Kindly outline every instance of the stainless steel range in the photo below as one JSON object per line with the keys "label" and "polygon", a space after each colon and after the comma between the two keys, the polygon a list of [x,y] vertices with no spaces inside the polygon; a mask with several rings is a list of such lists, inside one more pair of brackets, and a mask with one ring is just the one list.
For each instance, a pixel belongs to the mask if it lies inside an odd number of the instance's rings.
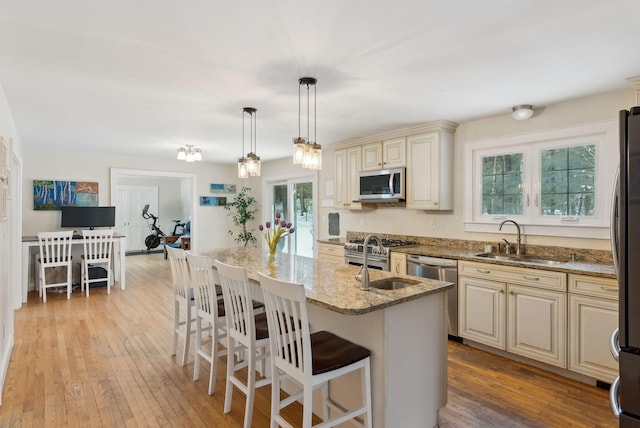
{"label": "stainless steel range", "polygon": [[[382,239],[382,248],[375,245],[367,245],[368,259],[368,266],[372,268],[388,271],[390,270],[390,250],[394,248],[406,246],[416,245],[417,241],[387,239]],[[362,266],[364,257],[364,239],[354,239],[344,245],[345,253],[345,263],[358,266]]]}

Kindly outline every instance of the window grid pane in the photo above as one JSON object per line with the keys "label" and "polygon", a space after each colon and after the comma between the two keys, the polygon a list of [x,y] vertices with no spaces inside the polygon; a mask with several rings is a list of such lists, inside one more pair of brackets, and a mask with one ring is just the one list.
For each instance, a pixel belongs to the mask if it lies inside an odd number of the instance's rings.
{"label": "window grid pane", "polygon": [[523,211],[523,154],[520,153],[506,155],[488,156],[482,158],[482,214],[498,214],[521,215]]}
{"label": "window grid pane", "polygon": [[595,145],[581,146],[548,150],[541,151],[541,214],[552,216],[594,216],[595,166]]}

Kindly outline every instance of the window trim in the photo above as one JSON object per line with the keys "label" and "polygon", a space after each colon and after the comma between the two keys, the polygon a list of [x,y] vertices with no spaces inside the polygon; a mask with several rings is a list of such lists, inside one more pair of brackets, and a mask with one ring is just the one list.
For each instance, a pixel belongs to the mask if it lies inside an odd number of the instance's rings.
{"label": "window trim", "polygon": [[[508,217],[524,225],[524,232],[533,235],[586,238],[609,239],[610,216],[609,212],[615,172],[619,157],[618,132],[618,121],[616,119],[582,125],[503,137],[499,138],[470,141],[463,144],[463,212],[464,230],[470,232],[489,232],[496,233],[498,224]],[[482,184],[478,170],[482,156],[523,152],[525,157],[523,168],[524,201],[529,191],[533,206],[533,194],[540,194],[541,174],[539,170],[541,151],[553,147],[566,147],[596,143],[596,179],[595,210],[594,217],[582,218],[575,223],[567,224],[559,219],[542,215],[533,208],[527,208],[525,201],[523,216],[481,215],[481,198]]]}

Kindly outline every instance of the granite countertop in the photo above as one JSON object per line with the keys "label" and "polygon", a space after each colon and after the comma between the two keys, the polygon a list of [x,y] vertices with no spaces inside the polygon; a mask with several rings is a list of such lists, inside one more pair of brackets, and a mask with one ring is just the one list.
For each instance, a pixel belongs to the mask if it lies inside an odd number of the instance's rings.
{"label": "granite countertop", "polygon": [[616,277],[613,265],[578,262],[568,262],[550,265],[544,265],[518,260],[495,260],[476,256],[483,251],[473,251],[466,249],[459,249],[446,247],[428,246],[414,246],[394,248],[392,251],[400,253],[413,254],[477,262],[529,268],[550,271],[555,271],[578,274],[610,278],[616,279]]}
{"label": "granite countertop", "polygon": [[373,269],[369,269],[371,281],[392,277],[403,277],[414,280],[419,280],[418,284],[397,290],[383,290],[374,288],[370,291],[359,290],[359,283],[354,278],[360,269],[356,266],[340,265],[320,262],[319,260],[300,256],[293,256],[283,253],[277,253],[273,262],[269,262],[269,254],[258,249],[245,247],[207,250],[199,253],[209,256],[213,260],[217,259],[224,263],[246,267],[250,281],[258,283],[257,272],[286,281],[301,283],[305,286],[307,300],[311,303],[344,314],[358,315],[371,312],[446,290],[452,287],[452,283],[394,274]]}
{"label": "granite countertop", "polygon": [[[545,265],[516,260],[495,260],[476,256],[484,252],[480,250],[471,250],[467,248],[456,248],[455,246],[439,245],[416,245],[412,246],[392,248],[392,252],[403,253],[470,261],[486,263],[529,268],[550,271],[555,271],[616,279],[616,275],[612,264],[603,264],[583,262],[568,262],[550,265]],[[339,245],[343,246],[347,242],[347,238],[327,238],[323,239],[319,239],[318,242],[328,244]],[[545,259],[544,255],[536,258]]]}
{"label": "granite countertop", "polygon": [[327,244],[337,245],[344,246],[344,244],[348,242],[346,238],[326,238],[324,239],[318,239],[317,242]]}

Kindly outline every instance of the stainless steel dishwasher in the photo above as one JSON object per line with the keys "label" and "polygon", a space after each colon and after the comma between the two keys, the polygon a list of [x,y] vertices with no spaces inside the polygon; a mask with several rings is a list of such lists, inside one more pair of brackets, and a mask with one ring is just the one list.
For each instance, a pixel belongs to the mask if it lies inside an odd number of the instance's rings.
{"label": "stainless steel dishwasher", "polygon": [[449,290],[447,294],[447,305],[445,309],[448,323],[448,334],[453,339],[458,339],[458,291],[457,268],[457,260],[446,259],[417,255],[407,254],[407,274],[419,277],[439,280],[453,283],[454,287]]}

